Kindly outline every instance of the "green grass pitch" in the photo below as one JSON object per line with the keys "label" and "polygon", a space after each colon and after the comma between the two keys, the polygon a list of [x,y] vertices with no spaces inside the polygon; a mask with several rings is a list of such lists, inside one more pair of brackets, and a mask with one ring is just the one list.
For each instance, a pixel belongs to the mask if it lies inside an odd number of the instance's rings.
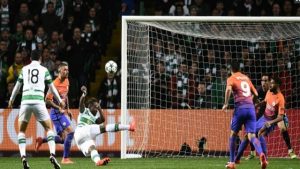
{"label": "green grass pitch", "polygon": [[[112,158],[110,163],[105,166],[101,166],[100,168],[109,169],[225,169],[225,164],[229,158],[207,158],[193,157],[191,158],[152,158],[130,159],[122,160],[119,158]],[[298,159],[294,160],[288,159],[270,159],[268,169],[300,169],[300,160]],[[88,158],[81,157],[83,158],[72,158],[76,163],[72,165],[62,165],[62,169],[90,169],[99,168],[95,166],[93,162]],[[8,158],[4,157],[0,157],[0,169],[21,169],[22,167],[21,163],[19,158],[15,157]],[[34,157],[28,158],[31,169],[52,169],[52,166],[49,161],[47,157],[40,158]],[[248,161],[242,160],[241,163],[236,167],[239,169],[260,169],[258,158],[254,160]],[[62,160],[59,157],[58,160]]]}

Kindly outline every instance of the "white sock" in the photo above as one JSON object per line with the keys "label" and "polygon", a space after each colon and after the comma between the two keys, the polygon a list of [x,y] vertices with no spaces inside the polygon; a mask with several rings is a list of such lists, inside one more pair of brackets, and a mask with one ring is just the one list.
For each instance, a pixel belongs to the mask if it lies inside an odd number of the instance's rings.
{"label": "white sock", "polygon": [[99,160],[100,162],[100,157],[97,151],[98,150],[92,150],[91,153],[91,158],[96,164]]}
{"label": "white sock", "polygon": [[55,143],[54,138],[55,140],[54,132],[51,130],[50,129],[47,133],[47,140],[50,152],[50,154],[54,154],[55,156]]}
{"label": "white sock", "polygon": [[117,124],[107,124],[105,128],[106,131],[109,132],[113,132],[125,130],[129,130],[130,125],[129,127],[129,125],[124,125],[116,123]]}
{"label": "white sock", "polygon": [[24,133],[20,132],[18,135],[18,139],[19,149],[21,157],[24,156],[26,156],[26,138]]}

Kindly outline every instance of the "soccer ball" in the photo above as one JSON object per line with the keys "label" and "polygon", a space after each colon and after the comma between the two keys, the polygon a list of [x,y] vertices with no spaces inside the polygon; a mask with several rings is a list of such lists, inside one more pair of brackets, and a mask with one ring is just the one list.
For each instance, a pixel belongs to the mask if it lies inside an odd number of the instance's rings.
{"label": "soccer ball", "polygon": [[115,62],[111,60],[109,61],[105,64],[105,71],[108,73],[116,73],[117,71],[118,66],[117,66],[116,62]]}

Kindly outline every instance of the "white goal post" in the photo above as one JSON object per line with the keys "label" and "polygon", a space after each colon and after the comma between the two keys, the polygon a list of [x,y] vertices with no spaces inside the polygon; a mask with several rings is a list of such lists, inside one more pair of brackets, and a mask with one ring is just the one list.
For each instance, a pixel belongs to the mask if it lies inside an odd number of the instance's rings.
{"label": "white goal post", "polygon": [[[300,148],[295,139],[300,137],[300,111],[299,98],[293,89],[299,92],[300,85],[299,78],[293,73],[298,72],[297,64],[300,60],[300,17],[196,17],[174,16],[122,16],[121,85],[121,123],[127,124],[134,118],[137,125],[136,133],[130,133],[126,131],[121,131],[121,159],[157,156],[176,156],[180,155],[213,156],[222,156],[227,155],[231,113],[224,113],[219,110],[218,102],[224,97],[221,89],[213,86],[222,75],[223,68],[228,74],[228,63],[225,58],[226,52],[230,55],[230,59],[243,59],[240,64],[242,70],[248,73],[255,84],[259,88],[261,75],[274,74],[279,75],[283,71],[276,66],[283,61],[283,66],[291,77],[290,82],[287,77],[283,77],[286,83],[283,90],[286,91],[288,114],[290,121],[289,131],[294,150],[299,154]],[[287,151],[278,129],[266,140],[270,151],[270,156],[281,157],[287,156]],[[163,67],[167,78],[166,83],[155,81],[155,74],[159,66]],[[200,92],[202,84],[206,93],[200,102],[195,103],[198,87]],[[191,74],[200,77],[192,83],[190,78]],[[214,58],[212,64],[208,58],[211,54]],[[162,52],[155,51],[157,43]],[[178,82],[179,72],[183,81]],[[268,62],[269,53],[272,61]],[[203,107],[203,100],[208,100]],[[162,90],[167,96],[162,96]],[[261,46],[266,45],[266,50]],[[174,55],[169,53],[174,50]],[[186,72],[187,77],[183,79]],[[185,73],[183,69],[188,69]],[[277,139],[279,143],[273,140]]]}

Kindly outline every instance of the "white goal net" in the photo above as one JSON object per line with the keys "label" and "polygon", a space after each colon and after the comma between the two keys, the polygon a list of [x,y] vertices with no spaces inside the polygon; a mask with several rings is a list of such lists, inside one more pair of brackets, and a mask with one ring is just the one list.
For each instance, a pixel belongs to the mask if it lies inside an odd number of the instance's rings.
{"label": "white goal net", "polygon": [[[292,146],[296,153],[300,152],[299,140],[300,136],[300,101],[299,97],[300,91],[300,23],[298,18],[248,18],[238,17],[232,18],[192,17],[123,17],[122,40],[122,121],[127,123],[134,118],[137,124],[137,131],[133,133],[122,132],[122,158],[136,157],[193,155],[194,156],[226,156],[228,152],[228,141],[230,130],[230,123],[232,111],[226,112],[221,111],[224,100],[224,94],[231,61],[239,60],[241,70],[250,77],[258,90],[262,84],[261,80],[264,75],[279,76],[283,82],[281,89],[285,96],[289,126],[288,130]],[[268,152],[269,156],[284,157],[288,155],[287,147],[278,129],[267,138]]]}

